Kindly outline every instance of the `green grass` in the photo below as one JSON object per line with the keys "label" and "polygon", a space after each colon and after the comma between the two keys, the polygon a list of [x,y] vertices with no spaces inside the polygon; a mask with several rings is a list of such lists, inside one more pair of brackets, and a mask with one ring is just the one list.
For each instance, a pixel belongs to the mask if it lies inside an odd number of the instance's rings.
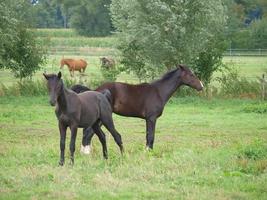
{"label": "green grass", "polygon": [[[75,164],[72,168],[68,164],[63,167],[57,167],[59,156],[59,136],[54,109],[48,105],[48,97],[0,97],[0,192],[0,199],[267,199],[267,137],[266,112],[257,112],[266,105],[260,106],[261,102],[249,100],[208,100],[197,98],[182,98],[172,99],[165,109],[163,115],[157,122],[155,146],[153,153],[144,151],[145,137],[145,125],[143,120],[135,118],[128,118],[114,115],[115,124],[122,137],[126,152],[124,156],[120,156],[119,150],[110,134],[107,134],[109,157],[107,161],[103,160],[100,145],[97,137],[93,137],[93,150],[91,155],[87,156],[79,154],[79,149],[81,142],[81,130],[79,131],[76,143]],[[66,159],[67,163],[69,158],[68,148],[69,138],[69,132],[66,147]]]}
{"label": "green grass", "polygon": [[247,77],[251,79],[254,79],[258,77],[261,77],[263,73],[267,74],[267,57],[262,56],[264,57],[250,56],[249,57],[239,56],[227,57],[229,56],[223,58],[223,63],[224,63],[229,66],[236,67],[238,68],[241,75]]}

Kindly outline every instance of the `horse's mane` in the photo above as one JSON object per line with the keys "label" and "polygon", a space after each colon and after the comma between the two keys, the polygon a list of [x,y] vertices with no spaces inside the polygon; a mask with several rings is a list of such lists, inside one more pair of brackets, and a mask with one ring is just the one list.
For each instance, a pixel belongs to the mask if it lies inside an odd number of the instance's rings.
{"label": "horse's mane", "polygon": [[155,83],[159,81],[163,81],[167,80],[173,76],[175,72],[176,73],[179,69],[180,68],[176,68],[166,73],[160,78],[152,82],[153,83]]}

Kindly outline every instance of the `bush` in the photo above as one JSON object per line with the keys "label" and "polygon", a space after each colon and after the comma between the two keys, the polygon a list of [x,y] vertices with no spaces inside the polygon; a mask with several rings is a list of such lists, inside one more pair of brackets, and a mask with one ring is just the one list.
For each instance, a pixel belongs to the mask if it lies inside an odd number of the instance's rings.
{"label": "bush", "polygon": [[256,103],[258,104],[246,105],[243,109],[243,111],[247,113],[257,113],[262,114],[267,113],[267,103]]}
{"label": "bush", "polygon": [[260,85],[258,81],[249,81],[247,78],[240,76],[236,68],[226,67],[225,68],[225,69],[222,73],[221,77],[216,78],[220,84],[221,88],[220,89],[220,96],[228,97],[249,98],[255,98],[259,97],[260,93]]}
{"label": "bush", "polygon": [[110,68],[108,69],[104,67],[101,67],[101,72],[104,79],[104,81],[108,82],[112,82],[117,80],[116,79],[120,72],[120,70],[114,67],[115,68]]}

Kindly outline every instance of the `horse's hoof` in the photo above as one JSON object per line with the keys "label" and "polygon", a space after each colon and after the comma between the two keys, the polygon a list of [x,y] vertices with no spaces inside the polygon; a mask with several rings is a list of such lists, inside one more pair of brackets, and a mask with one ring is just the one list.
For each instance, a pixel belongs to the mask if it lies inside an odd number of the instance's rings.
{"label": "horse's hoof", "polygon": [[90,145],[86,145],[86,146],[81,145],[81,149],[80,152],[84,154],[88,154],[86,155],[90,154],[91,150]]}
{"label": "horse's hoof", "polygon": [[70,160],[69,164],[70,166],[74,166],[74,161],[72,160]]}

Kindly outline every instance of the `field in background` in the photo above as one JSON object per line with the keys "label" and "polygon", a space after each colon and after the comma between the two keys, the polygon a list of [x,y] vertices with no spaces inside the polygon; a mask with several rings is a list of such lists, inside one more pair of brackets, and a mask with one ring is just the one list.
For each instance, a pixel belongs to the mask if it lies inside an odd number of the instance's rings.
{"label": "field in background", "polygon": [[[109,37],[89,38],[78,36],[73,29],[37,29],[35,33],[38,36],[39,40],[46,44],[49,44],[48,49],[49,55],[46,64],[34,75],[33,79],[42,79],[42,73],[45,71],[50,73],[51,72],[55,73],[59,71],[59,62],[62,57],[81,58],[85,59],[89,64],[84,76],[82,78],[83,82],[90,82],[90,80],[97,80],[102,78],[100,71],[100,62],[99,58],[103,56],[110,56],[116,58],[118,61],[118,52],[114,48],[116,41],[116,37]],[[239,56],[225,56],[222,62],[228,66],[238,68],[240,74],[250,79],[256,79],[262,75],[262,73],[267,72],[267,56],[251,56],[247,57]],[[0,82],[8,86],[19,80],[14,78],[10,72],[6,70],[0,70]],[[117,82],[118,81],[133,83],[137,83],[138,79],[132,75],[123,73],[118,76]],[[65,67],[63,71],[64,77],[70,78],[67,68]],[[76,74],[75,79],[79,80],[80,78],[77,71]],[[220,73],[216,73],[215,76],[220,76]]]}
{"label": "field in background", "polygon": [[1,167],[0,172],[0,199],[120,199],[210,199],[263,199],[267,199],[267,145],[267,127],[266,123],[267,111],[263,114],[257,113],[260,102],[248,100],[207,100],[196,98],[177,98],[168,103],[161,118],[159,118],[156,130],[155,148],[153,152],[144,151],[145,137],[145,125],[143,120],[135,118],[128,118],[114,115],[116,126],[122,137],[126,151],[124,157],[120,156],[119,150],[110,134],[107,134],[108,142],[109,159],[105,162],[102,158],[101,148],[97,137],[93,137],[93,150],[91,155],[80,155],[79,150],[81,142],[81,130],[79,130],[76,144],[75,163],[74,167],[68,166],[69,156],[68,150],[69,138],[69,131],[66,146],[66,164],[63,168],[57,166],[59,155],[59,136],[53,107],[49,106],[48,97],[0,97],[0,104],[0,163]]}

